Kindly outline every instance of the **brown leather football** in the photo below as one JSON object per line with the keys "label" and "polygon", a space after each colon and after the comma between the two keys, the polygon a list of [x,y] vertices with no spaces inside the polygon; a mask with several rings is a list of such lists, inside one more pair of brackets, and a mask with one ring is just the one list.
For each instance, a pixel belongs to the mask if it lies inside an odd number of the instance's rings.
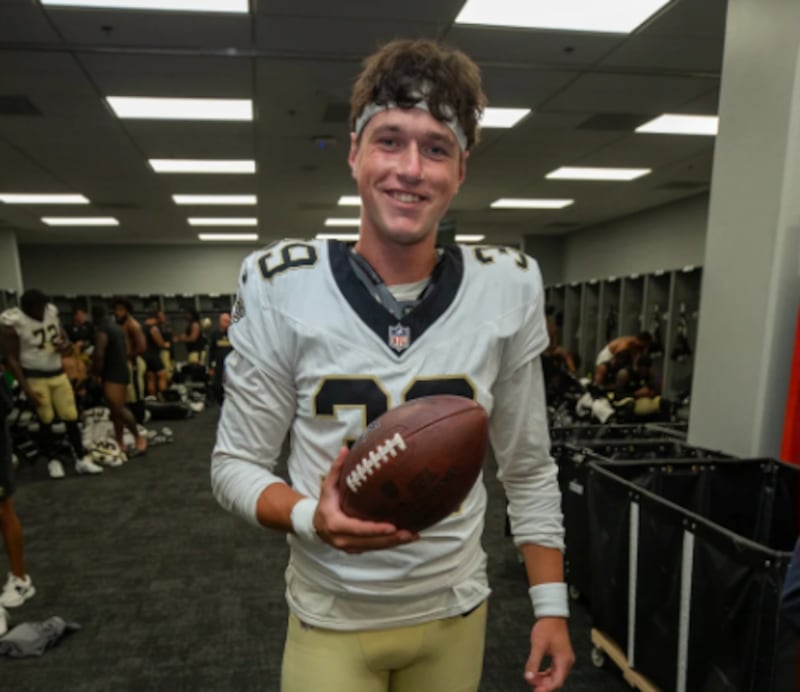
{"label": "brown leather football", "polygon": [[452,395],[434,395],[415,399],[389,410],[370,424],[362,437],[354,444],[345,460],[339,482],[342,511],[350,516],[368,520],[389,522],[399,528],[417,531],[427,528],[455,511],[470,491],[480,473],[488,442],[488,415],[482,407],[470,399]]}

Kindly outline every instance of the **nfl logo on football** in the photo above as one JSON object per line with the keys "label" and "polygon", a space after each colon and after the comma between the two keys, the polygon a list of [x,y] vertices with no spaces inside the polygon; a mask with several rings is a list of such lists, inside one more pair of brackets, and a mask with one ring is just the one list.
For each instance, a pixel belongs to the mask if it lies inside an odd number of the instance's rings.
{"label": "nfl logo on football", "polygon": [[389,337],[388,341],[390,348],[397,352],[402,352],[410,346],[411,332],[410,328],[399,323],[389,327]]}

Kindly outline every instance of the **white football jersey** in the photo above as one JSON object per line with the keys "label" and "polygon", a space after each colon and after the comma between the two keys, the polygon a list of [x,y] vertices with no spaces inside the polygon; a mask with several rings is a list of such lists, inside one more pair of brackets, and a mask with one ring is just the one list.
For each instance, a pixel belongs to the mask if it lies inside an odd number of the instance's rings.
{"label": "white football jersey", "polygon": [[18,307],[8,309],[0,315],[0,324],[13,328],[18,335],[20,342],[20,361],[24,371],[30,371],[41,376],[45,374],[57,374],[63,370],[61,356],[56,349],[56,344],[60,338],[61,330],[58,311],[55,305],[48,303],[45,308],[43,320],[39,321],[32,318],[26,314]]}
{"label": "white football jersey", "polygon": [[[552,545],[561,547],[559,498],[544,417],[525,410],[526,400],[503,402],[503,411],[513,425],[493,417],[499,385],[529,389],[535,386],[529,366],[548,345],[542,284],[537,264],[521,252],[503,247],[445,247],[421,302],[400,320],[376,300],[353,270],[348,246],[337,242],[286,240],[249,255],[243,265],[230,335],[235,350],[228,362],[229,387],[215,450],[215,492],[224,506],[252,516],[258,495],[268,483],[251,474],[255,464],[273,465],[287,426],[292,433],[288,469],[293,486],[304,495],[318,498],[320,485],[342,445],[358,438],[368,423],[393,406],[417,397],[445,393],[466,396],[480,403],[492,417],[492,439],[502,478],[541,473],[548,497],[546,513],[555,514]],[[292,556],[287,576],[289,604],[305,622],[346,629],[342,616],[367,627],[452,615],[478,603],[487,595],[484,554],[480,546],[486,502],[484,483],[479,479],[458,511],[423,532],[420,541],[389,550],[348,555],[320,542],[316,544],[290,537]],[[340,598],[391,599],[379,617],[328,603],[321,607],[319,597],[331,593]],[[535,429],[535,450],[517,451],[520,425]],[[463,592],[427,605],[421,598],[432,591],[459,590]],[[531,382],[513,382],[513,375],[522,372]],[[405,601],[406,617],[396,603]]]}

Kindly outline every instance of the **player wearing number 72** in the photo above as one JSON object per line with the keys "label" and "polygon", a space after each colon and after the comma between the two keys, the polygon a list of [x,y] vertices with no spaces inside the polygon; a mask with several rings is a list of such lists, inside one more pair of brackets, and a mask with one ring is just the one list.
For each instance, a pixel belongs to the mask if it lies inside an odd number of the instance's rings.
{"label": "player wearing number 72", "polygon": [[[286,595],[290,612],[280,685],[281,692],[391,690],[398,692],[473,692],[479,690],[489,583],[481,540],[487,495],[480,477],[456,512],[418,533],[344,515],[337,488],[346,445],[359,437],[368,424],[399,403],[437,393],[473,398],[489,413],[490,439],[507,496],[513,536],[525,558],[537,622],[532,626],[528,664],[519,674],[537,692],[560,688],[574,660],[566,627],[567,607],[562,567],[563,529],[555,466],[549,452],[540,356],[548,344],[541,277],[535,261],[514,249],[436,244],[437,227],[464,179],[484,100],[477,66],[466,56],[429,41],[394,41],[369,58],[353,90],[349,164],[362,201],[359,238],[354,247],[335,241],[282,240],[248,256],[242,265],[230,336],[235,351],[228,357],[226,391],[212,463],[212,488],[221,505],[257,525],[288,532],[291,555],[286,575]],[[290,432],[289,485],[274,473],[286,432]],[[543,655],[551,658],[550,668],[539,670]]]}

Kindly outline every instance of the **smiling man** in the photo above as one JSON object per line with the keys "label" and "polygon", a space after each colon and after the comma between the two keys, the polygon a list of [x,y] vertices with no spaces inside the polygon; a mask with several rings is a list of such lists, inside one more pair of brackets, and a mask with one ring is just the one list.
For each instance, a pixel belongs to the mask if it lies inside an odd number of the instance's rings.
{"label": "smiling man", "polygon": [[[476,692],[480,686],[489,586],[481,538],[486,508],[486,489],[479,479],[457,512],[418,534],[386,524],[349,518],[340,509],[337,483],[346,451],[342,444],[358,437],[368,423],[402,401],[433,394],[454,394],[474,399],[490,413],[492,446],[507,497],[515,542],[524,556],[534,613],[528,662],[520,674],[535,692],[560,689],[574,660],[566,623],[568,611],[562,564],[563,526],[555,464],[550,456],[540,358],[548,343],[541,278],[535,261],[513,248],[436,246],[437,228],[465,177],[469,152],[478,139],[478,122],[485,103],[478,67],[466,56],[429,40],[391,42],[367,59],[353,90],[349,163],[362,200],[359,238],[354,248],[335,242],[284,240],[253,254],[243,264],[230,334],[235,351],[228,357],[226,391],[212,463],[212,486],[220,504],[256,525],[287,532],[291,551],[285,591],[290,612],[282,670],[282,692],[442,692]],[[287,462],[290,485],[274,473],[287,430],[292,442]]]}

